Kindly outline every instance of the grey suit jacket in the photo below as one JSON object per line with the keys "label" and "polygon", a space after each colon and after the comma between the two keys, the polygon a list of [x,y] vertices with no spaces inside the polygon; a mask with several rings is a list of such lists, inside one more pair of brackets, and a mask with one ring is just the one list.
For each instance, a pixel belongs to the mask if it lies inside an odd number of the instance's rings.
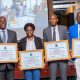
{"label": "grey suit jacket", "polygon": [[[17,43],[17,41],[16,32],[12,31],[7,29],[8,33],[8,38],[7,43]],[[8,68],[9,69],[11,70],[14,69],[15,64],[11,63],[12,64],[7,64],[1,63],[0,66],[0,71],[3,70],[5,70],[6,65]],[[0,36],[0,43],[4,43],[3,42],[1,38]]]}
{"label": "grey suit jacket", "polygon": [[[68,38],[68,32],[65,26],[59,25],[58,24],[58,28],[60,40],[67,40]],[[43,32],[43,37],[44,41],[53,41],[52,38],[52,36],[51,27],[48,27],[44,29]]]}

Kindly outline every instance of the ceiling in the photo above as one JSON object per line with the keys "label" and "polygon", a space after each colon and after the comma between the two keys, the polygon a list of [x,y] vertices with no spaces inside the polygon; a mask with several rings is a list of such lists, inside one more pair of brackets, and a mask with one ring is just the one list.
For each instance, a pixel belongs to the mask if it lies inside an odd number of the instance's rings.
{"label": "ceiling", "polygon": [[80,0],[53,0],[53,8],[56,10],[66,10],[66,8],[67,8],[75,3],[79,1]]}

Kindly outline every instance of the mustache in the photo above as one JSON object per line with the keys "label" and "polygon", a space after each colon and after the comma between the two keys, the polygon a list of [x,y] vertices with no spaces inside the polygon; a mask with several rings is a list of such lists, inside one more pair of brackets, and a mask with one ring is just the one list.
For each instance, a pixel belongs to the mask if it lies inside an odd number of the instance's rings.
{"label": "mustache", "polygon": [[0,27],[6,26],[6,24],[0,24]]}

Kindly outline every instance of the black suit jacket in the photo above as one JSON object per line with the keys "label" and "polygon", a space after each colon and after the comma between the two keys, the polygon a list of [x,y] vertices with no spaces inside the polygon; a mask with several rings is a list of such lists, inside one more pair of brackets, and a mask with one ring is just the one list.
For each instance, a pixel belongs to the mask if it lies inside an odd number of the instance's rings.
{"label": "black suit jacket", "polygon": [[[7,43],[17,43],[17,39],[16,32],[12,31],[7,29],[8,34],[8,38]],[[14,69],[15,65],[14,63],[7,64],[1,63],[0,64],[0,71],[5,70],[6,66],[7,66],[9,70],[10,70]],[[0,43],[4,43],[3,42],[1,38],[0,36]]]}
{"label": "black suit jacket", "polygon": [[[43,48],[42,43],[42,42],[41,38],[34,36],[34,40],[36,48],[37,49],[42,49]],[[21,39],[20,42],[20,47],[21,45],[20,49],[22,50],[26,50],[27,37],[25,37]]]}

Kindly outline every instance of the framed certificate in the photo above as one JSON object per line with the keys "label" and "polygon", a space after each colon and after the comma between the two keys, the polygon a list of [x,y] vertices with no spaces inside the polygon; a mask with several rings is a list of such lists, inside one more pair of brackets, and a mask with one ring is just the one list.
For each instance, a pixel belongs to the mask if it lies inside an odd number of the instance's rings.
{"label": "framed certificate", "polygon": [[18,54],[17,43],[0,43],[0,63],[14,63],[18,62]]}
{"label": "framed certificate", "polygon": [[24,51],[20,51],[19,54],[19,61],[20,67],[19,65],[20,70],[23,70],[36,69],[40,68],[38,69],[43,68],[44,68],[44,60],[43,49],[39,49],[41,50],[36,50]]}
{"label": "framed certificate", "polygon": [[46,61],[50,61],[61,60],[69,60],[71,58],[69,50],[69,45],[68,40],[62,40],[60,41],[54,41],[48,42],[44,42],[45,53]]}
{"label": "framed certificate", "polygon": [[72,58],[80,58],[80,39],[72,39],[72,54],[71,52]]}

